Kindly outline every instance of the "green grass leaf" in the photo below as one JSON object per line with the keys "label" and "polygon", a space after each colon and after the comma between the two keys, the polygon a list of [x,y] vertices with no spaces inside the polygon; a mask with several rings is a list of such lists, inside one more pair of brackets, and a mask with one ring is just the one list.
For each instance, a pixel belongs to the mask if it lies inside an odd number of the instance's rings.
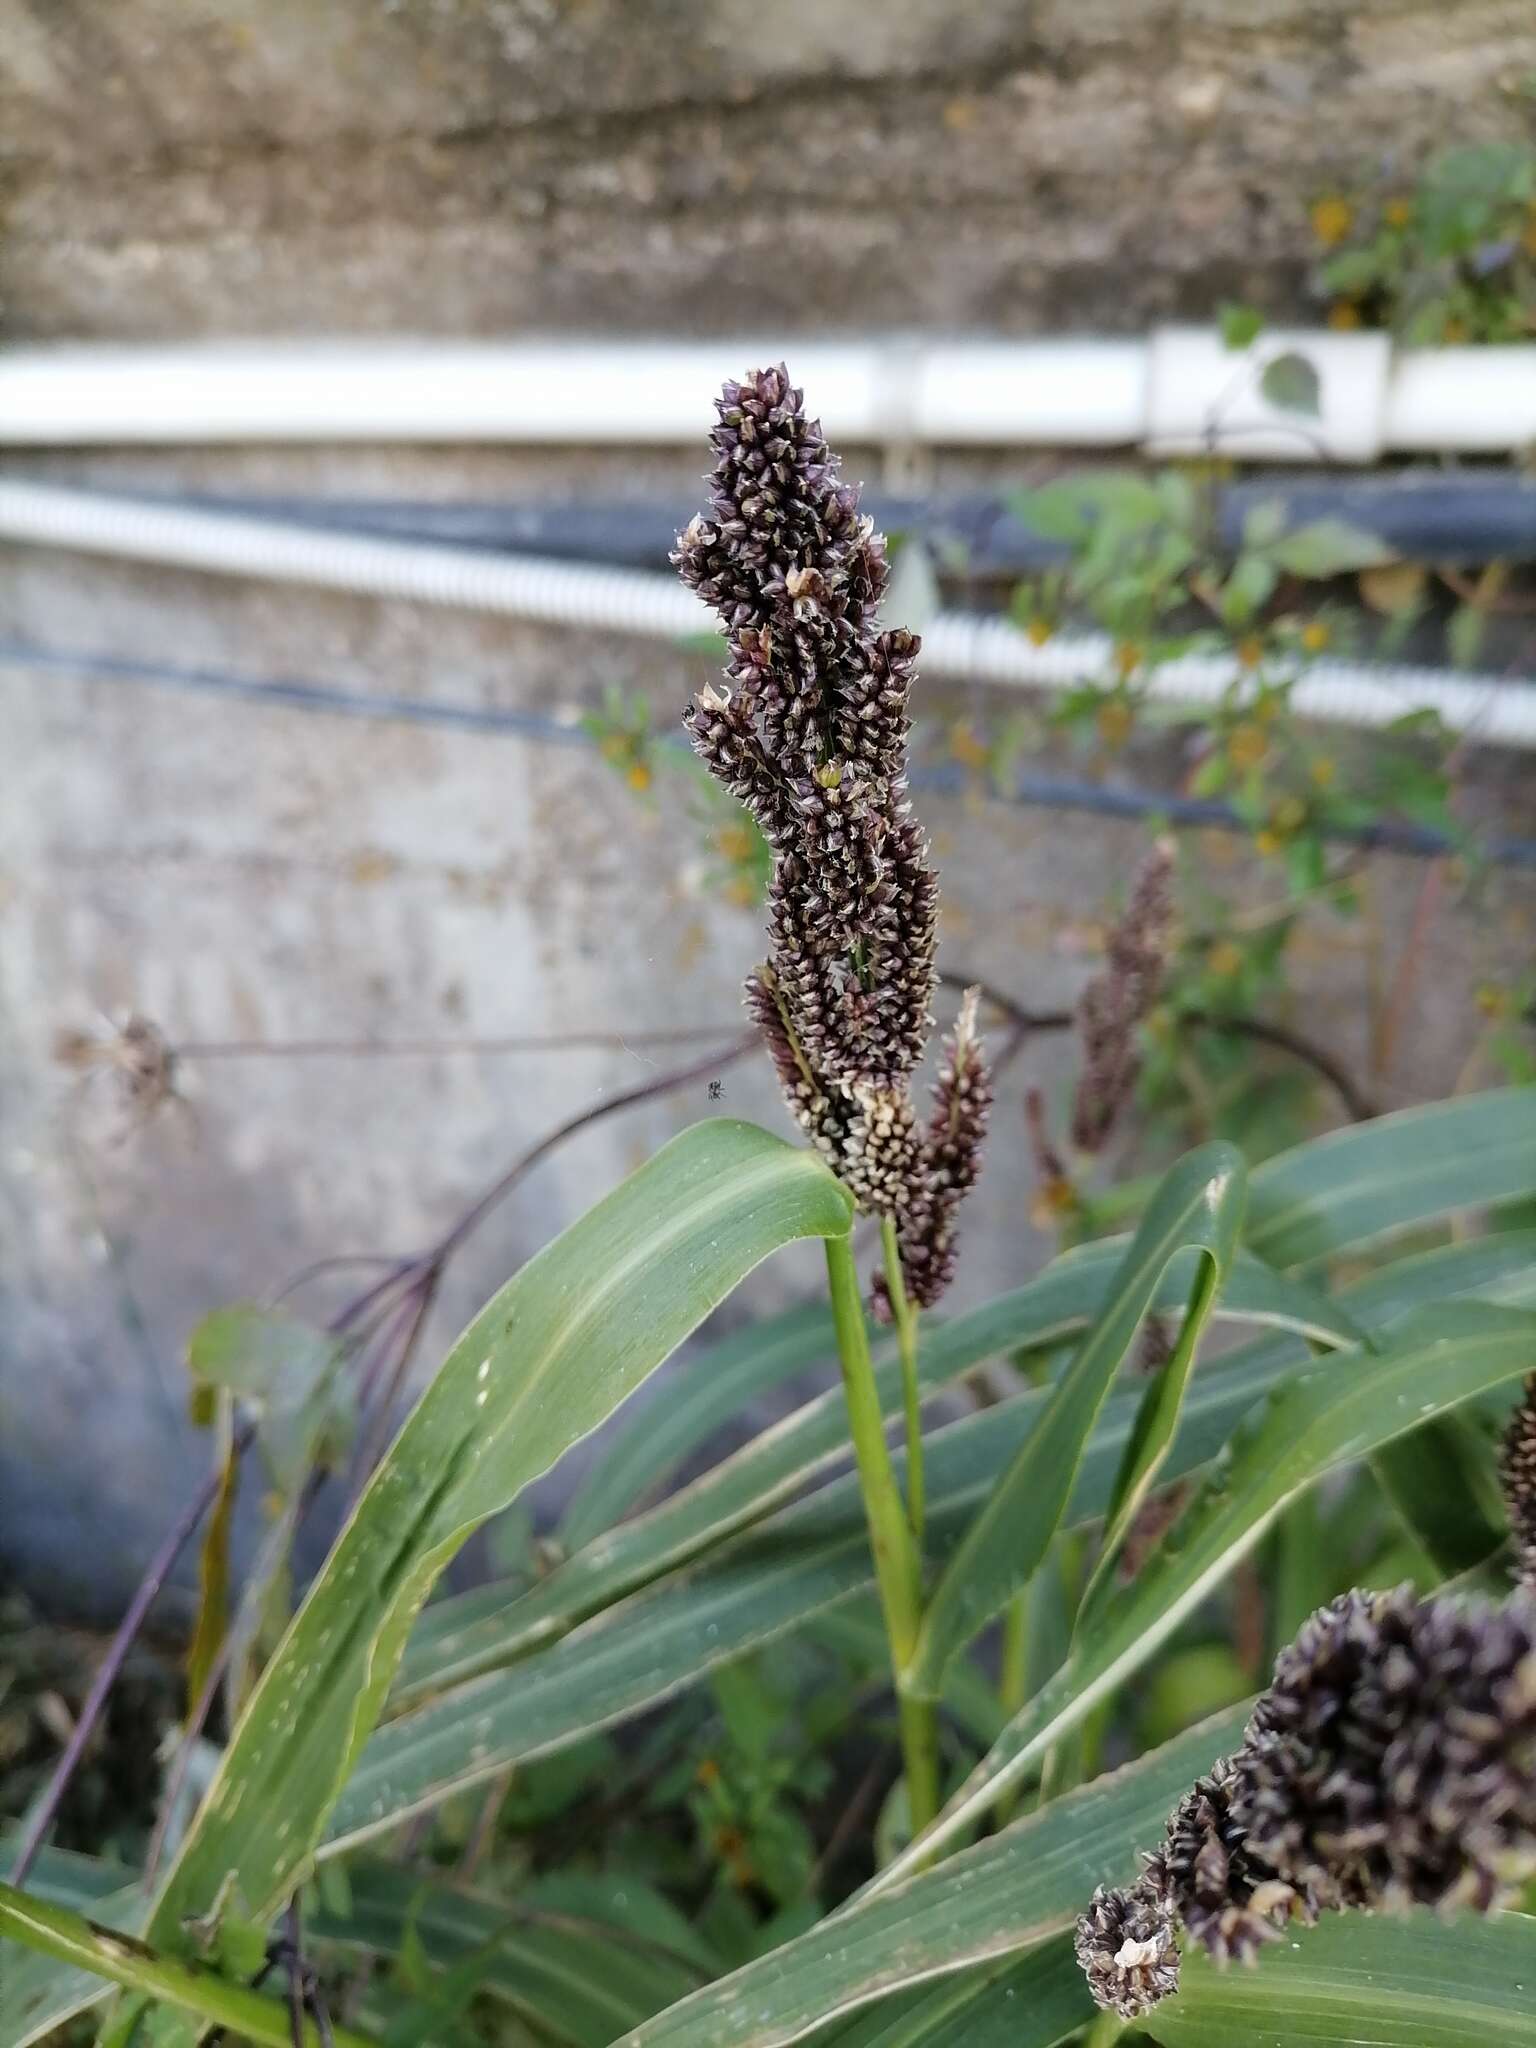
{"label": "green grass leaf", "polygon": [[888,2000],[811,2039],[811,2048],[959,2048],[1055,2048],[1094,2017],[1095,2009],[1069,1942],[1055,1937],[1015,1961],[959,1973],[913,1993]]}
{"label": "green grass leaf", "polygon": [[845,1192],[816,1158],[742,1122],[700,1124],[679,1137],[532,1260],[489,1304],[458,1341],[386,1455],[254,1692],[151,1916],[151,1939],[174,1949],[189,1917],[205,1911],[233,1871],[243,1911],[257,1919],[276,1908],[301,1877],[353,1763],[380,1712],[406,1636],[436,1576],[470,1533],[611,1412],[763,1256],[798,1236],[847,1234],[851,1208]]}
{"label": "green grass leaf", "polygon": [[[622,1527],[603,1533],[533,1588],[482,1587],[426,1611],[406,1651],[395,1693],[398,1707],[526,1655],[633,1591],[707,1553],[765,1517],[847,1456],[847,1421],[842,1392],[834,1386],[660,1505]],[[1084,1327],[1100,1311],[1129,1240],[1106,1238],[1058,1260],[1028,1284],[951,1323],[925,1330],[918,1375],[925,1391],[937,1390],[976,1364],[1029,1347],[1049,1347]],[[1325,1344],[1346,1344],[1355,1337],[1354,1325],[1319,1294],[1279,1275],[1249,1254],[1238,1254],[1215,1312],[1218,1317],[1294,1330]],[[1195,1275],[1194,1253],[1177,1256],[1162,1277],[1153,1307],[1176,1310],[1186,1302]],[[883,1411],[897,1414],[901,1400],[899,1368],[888,1344],[875,1370]]]}
{"label": "green grass leaf", "polygon": [[[291,2048],[293,2035],[286,2005],[262,1996],[206,1968],[165,1955],[68,1909],[0,1883],[0,1939],[19,1942],[43,1955],[164,2004],[207,2025],[218,2025],[263,2048]],[[340,2024],[333,2029],[335,2048],[368,2048],[367,2038]],[[305,2024],[302,2048],[315,2048],[321,2038],[312,2024]]]}
{"label": "green grass leaf", "polygon": [[689,1993],[701,1980],[698,1969],[615,1927],[442,1883],[429,1883],[398,1867],[364,1861],[351,1870],[351,1902],[346,1913],[310,1912],[307,1931],[315,1942],[391,1957],[402,1954],[409,1934],[428,1963],[447,1974],[441,1988],[450,1991],[460,1970],[474,1987],[519,2013],[540,2031],[573,2048],[602,2048],[655,2012]]}
{"label": "green grass leaf", "polygon": [[1265,1162],[1251,1176],[1245,1244],[1262,1258],[1281,1269],[1311,1266],[1345,1251],[1357,1251],[1413,1226],[1529,1194],[1536,1185],[1536,1086],[1497,1090],[1408,1109],[1330,1133]]}
{"label": "green grass leaf", "polygon": [[[492,1775],[505,1765],[557,1750],[665,1699],[719,1665],[867,1592],[872,1570],[860,1495],[851,1476],[777,1514],[701,1564],[630,1598],[528,1660],[452,1687],[377,1731],[334,1816],[330,1851],[378,1834],[405,1815]],[[1030,1393],[937,1430],[927,1439],[931,1548],[939,1558],[951,1549],[1039,1417],[1048,1395]],[[1168,1468],[1177,1473],[1209,1459],[1265,1388],[1311,1363],[1305,1346],[1249,1358],[1246,1351],[1195,1376]],[[1068,1516],[1076,1523],[1103,1515],[1142,1396],[1113,1395],[1078,1474]]]}
{"label": "green grass leaf", "polygon": [[1185,1956],[1180,1993],[1139,2022],[1163,2048],[1363,2048],[1530,2048],[1536,2034],[1536,1920],[1512,1913],[1445,1922],[1424,1911],[1400,1918],[1340,1914],[1265,1950],[1255,1968],[1218,1972],[1201,1953]]}
{"label": "green grass leaf", "polygon": [[[373,1836],[456,1789],[479,1783],[509,1763],[552,1752],[664,1700],[714,1667],[869,1592],[871,1569],[860,1495],[851,1476],[776,1514],[702,1563],[630,1598],[529,1660],[453,1687],[375,1733],[334,1817],[329,1850]],[[1507,1303],[1536,1303],[1536,1232],[1515,1232],[1418,1256],[1354,1286],[1343,1297],[1351,1316],[1370,1330],[1389,1329],[1415,1306],[1464,1294]],[[935,1431],[927,1438],[931,1548],[940,1558],[952,1547],[1038,1420],[1049,1394],[1031,1392]],[[1166,1476],[1178,1476],[1210,1461],[1259,1399],[1300,1373],[1322,1370],[1296,1336],[1264,1336],[1195,1374],[1184,1405]],[[1111,1396],[1079,1470],[1066,1520],[1075,1526],[1104,1515],[1141,1397],[1128,1390]],[[1194,1255],[1185,1255],[1173,1269],[1186,1284]],[[1342,1368],[1356,1356],[1345,1351],[1334,1361]]]}
{"label": "green grass leaf", "polygon": [[1035,1947],[1068,1928],[1099,1883],[1127,1880],[1135,1871],[1135,1845],[1154,1837],[1181,1792],[1239,1739],[1248,1712],[1245,1706],[1216,1717],[1135,1763],[1068,1795],[880,1897],[842,1911],[782,1947],[696,1993],[626,2037],[625,2048],[775,2048],[811,2034],[819,2024],[904,1988]]}
{"label": "green grass leaf", "polygon": [[1444,1577],[1456,1577],[1495,1556],[1509,1536],[1489,1438],[1467,1416],[1452,1414],[1440,1417],[1382,1447],[1372,1459],[1372,1469],[1385,1494],[1410,1533]]}
{"label": "green grass leaf", "polygon": [[688,1363],[688,1370],[628,1424],[592,1463],[568,1502],[557,1531],[561,1545],[573,1553],[617,1523],[642,1499],[662,1487],[693,1454],[754,1399],[791,1376],[835,1357],[835,1334],[826,1303],[802,1305],[733,1333]]}
{"label": "green grass leaf", "polygon": [[[509,1762],[561,1750],[591,1732],[657,1703],[740,1652],[870,1596],[871,1570],[858,1489],[849,1479],[777,1514],[710,1562],[655,1586],[519,1668],[455,1687],[434,1704],[376,1732],[334,1818],[325,1855],[377,1834],[459,1786],[483,1782]],[[1359,1281],[1340,1296],[1350,1316],[1373,1331],[1388,1331],[1416,1306],[1460,1296],[1510,1303],[1536,1303],[1536,1232],[1527,1229],[1418,1254]],[[1029,1393],[935,1431],[929,1438],[932,1534],[936,1550],[955,1541],[1038,1417],[1047,1396]],[[1284,1332],[1264,1336],[1202,1369],[1191,1384],[1168,1467],[1171,1476],[1207,1462],[1258,1398],[1314,1364],[1303,1342]],[[22,1956],[0,1976],[0,2042],[29,2048],[100,1995],[92,1980],[35,1956]],[[128,1928],[138,1925],[143,1897],[124,1885],[124,1873],[81,1857],[46,1851],[33,1876],[36,1890]],[[1111,1396],[1080,1469],[1068,1519],[1077,1525],[1104,1513],[1139,1400],[1129,1390]],[[998,1316],[993,1335],[1011,1326],[1005,1308],[1017,1295],[977,1313]],[[1083,1261],[1075,1254],[1050,1270],[1057,1278]],[[1100,1260],[1100,1298],[1113,1266]]]}
{"label": "green grass leaf", "polygon": [[947,1664],[1035,1573],[1062,1519],[1084,1449],[1109,1389],[1174,1257],[1193,1246],[1198,1255],[1197,1278],[1170,1380],[1161,1376],[1139,1413],[1111,1504],[1112,1540],[1116,1542],[1170,1442],[1195,1342],[1232,1260],[1242,1215],[1247,1172],[1239,1152],[1218,1141],[1189,1154],[1169,1171],[1149,1203],[1096,1323],[1069,1369],[1057,1383],[1035,1428],[954,1554],[932,1595],[903,1687],[917,1697],[937,1698]]}
{"label": "green grass leaf", "polygon": [[1284,1507],[1329,1471],[1360,1458],[1433,1417],[1527,1372],[1536,1342],[1536,1315],[1474,1303],[1450,1303],[1409,1315],[1377,1353],[1345,1352],[1289,1379],[1238,1431],[1230,1451],[1150,1566],[1097,1620],[1060,1671],[1032,1699],[950,1802],[933,1827],[873,1882],[876,1892],[895,1882],[937,1846],[973,1825],[1006,1791],[1023,1782],[1045,1753],[1141,1667],[1177,1626],[1251,1548]]}

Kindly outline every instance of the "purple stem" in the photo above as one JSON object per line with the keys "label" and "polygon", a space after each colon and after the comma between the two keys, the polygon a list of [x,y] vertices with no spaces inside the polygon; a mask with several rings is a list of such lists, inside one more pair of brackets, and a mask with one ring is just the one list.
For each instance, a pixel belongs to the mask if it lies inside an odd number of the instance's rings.
{"label": "purple stem", "polygon": [[[9,1882],[18,1887],[24,1883],[53,1824],[61,1802],[142,1625],[186,1545],[212,1505],[221,1485],[222,1469],[215,1467],[166,1533],[145,1572],[102,1659],[44,1795],[28,1821]],[[236,1434],[231,1452],[240,1456],[255,1437],[254,1425],[246,1422]]]}

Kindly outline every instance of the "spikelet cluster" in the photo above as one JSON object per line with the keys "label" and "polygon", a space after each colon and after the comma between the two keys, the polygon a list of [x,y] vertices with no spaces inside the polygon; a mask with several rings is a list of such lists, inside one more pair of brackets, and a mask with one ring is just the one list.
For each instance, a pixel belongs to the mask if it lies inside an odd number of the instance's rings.
{"label": "spikelet cluster", "polygon": [[751,811],[774,857],[768,909],[770,960],[749,978],[746,995],[797,1121],[866,1210],[896,1218],[913,1299],[931,1302],[953,1271],[954,1210],[977,1174],[989,1094],[971,1004],[948,1047],[930,1122],[920,1129],[910,1079],[926,1047],[935,982],[937,883],[907,792],[908,704],[918,641],[910,632],[880,629],[876,613],[888,579],[885,551],[782,365],[727,383],[718,402],[710,502],[681,535],[673,559],[682,578],[721,618],[729,650],[723,687],[705,687],[684,715],[693,748],[719,783]]}

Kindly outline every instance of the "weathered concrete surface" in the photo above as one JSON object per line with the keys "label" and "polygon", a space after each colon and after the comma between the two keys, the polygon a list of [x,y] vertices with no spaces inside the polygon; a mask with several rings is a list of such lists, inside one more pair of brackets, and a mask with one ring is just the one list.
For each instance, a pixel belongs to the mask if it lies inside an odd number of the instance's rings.
{"label": "weathered concrete surface", "polygon": [[1308,258],[1307,203],[1329,184],[1404,172],[1448,138],[1531,131],[1536,19],[1527,0],[1362,0],[1348,7],[1308,0],[921,0],[788,0],[766,16],[754,0],[428,0],[244,3],[240,0],[0,0],[0,330],[29,335],[378,331],[477,333],[582,327],[720,331],[758,322],[823,327],[1135,328],[1158,314],[1207,314],[1223,295],[1251,296],[1280,309],[1297,299]]}
{"label": "weathered concrete surface", "polygon": [[[203,1309],[273,1289],[314,1258],[421,1246],[494,1170],[565,1114],[651,1073],[661,1051],[187,1059],[195,1132],[174,1112],[141,1129],[126,1124],[103,1078],[84,1089],[52,1059],[53,1036],[104,1009],[140,1008],[181,1044],[506,1036],[736,1022],[739,977],[760,954],[759,919],[718,901],[680,784],[663,779],[654,809],[637,806],[591,752],[391,723],[356,722],[59,671],[0,666],[5,796],[0,823],[0,1550],[23,1572],[110,1606],[202,1456],[183,1422],[182,1346]],[[418,698],[551,707],[596,699],[608,681],[649,696],[659,723],[674,717],[698,670],[666,649],[473,617],[12,550],[0,552],[0,637]],[[1070,1001],[1092,967],[1098,926],[1144,840],[1140,829],[1017,809],[979,796],[922,802],[945,880],[944,957],[1047,1009]],[[669,1133],[715,1108],[785,1125],[761,1064],[728,1072],[718,1105],[702,1085],[582,1136],[516,1195],[456,1265],[424,1354],[430,1359],[507,1272]],[[1384,1093],[1393,1100],[1455,1085],[1476,1029],[1472,985],[1529,958],[1536,877],[1494,876],[1476,919],[1440,912]],[[1373,927],[1309,927],[1299,953],[1298,1018],[1365,1073],[1373,981],[1378,1012],[1410,928],[1424,869],[1411,861],[1377,863]],[[954,1301],[1012,1285],[1040,1262],[1018,1106],[1026,1077],[1059,1099],[1072,1063],[1064,1042],[1038,1041],[1008,1083]],[[226,481],[283,487],[323,469],[335,489],[510,488],[525,468],[506,454],[450,467],[426,451],[221,458]],[[210,458],[135,456],[49,466],[144,483],[208,474]],[[750,1282],[742,1301],[759,1307],[816,1284],[817,1259],[805,1251],[779,1259]],[[1521,784],[1512,766],[1480,796],[1489,820],[1520,825]],[[1212,837],[1206,858],[1251,888],[1230,841]],[[920,708],[940,726],[968,700],[928,690]],[[1153,757],[1142,772],[1159,781],[1177,764]]]}

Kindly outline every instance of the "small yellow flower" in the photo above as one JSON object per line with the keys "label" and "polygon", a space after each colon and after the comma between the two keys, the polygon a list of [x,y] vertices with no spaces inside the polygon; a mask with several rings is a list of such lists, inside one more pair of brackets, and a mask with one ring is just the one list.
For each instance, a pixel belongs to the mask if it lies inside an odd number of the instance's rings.
{"label": "small yellow flower", "polygon": [[974,770],[984,769],[988,762],[988,748],[968,721],[961,720],[952,725],[949,732],[949,751],[952,757],[963,765]]}
{"label": "small yellow flower", "polygon": [[1388,226],[1397,229],[1405,228],[1413,219],[1413,205],[1410,199],[1399,196],[1388,201],[1384,210],[1384,217]]}
{"label": "small yellow flower", "polygon": [[1029,620],[1026,629],[1026,634],[1031,643],[1037,647],[1043,646],[1052,636],[1054,629],[1051,621],[1042,616],[1036,615]]}
{"label": "small yellow flower", "polygon": [[643,793],[651,787],[653,778],[652,771],[648,763],[637,759],[631,763],[626,773],[626,781],[629,788],[638,793]]}
{"label": "small yellow flower", "polygon": [[1331,756],[1320,755],[1313,760],[1310,767],[1311,780],[1318,789],[1325,790],[1331,788],[1335,782],[1337,773],[1337,764]]}
{"label": "small yellow flower", "polygon": [[753,849],[752,837],[745,827],[739,824],[729,824],[720,829],[716,837],[717,849],[723,858],[734,865],[750,859]]}
{"label": "small yellow flower", "polygon": [[1269,741],[1262,725],[1252,720],[1244,720],[1234,727],[1227,742],[1227,758],[1232,767],[1241,773],[1260,766],[1268,751]]}
{"label": "small yellow flower", "polygon": [[1096,730],[1101,741],[1108,747],[1119,748],[1129,739],[1134,725],[1134,717],[1130,706],[1120,699],[1110,699],[1098,708],[1095,719]]}
{"label": "small yellow flower", "polygon": [[1257,851],[1262,857],[1272,858],[1282,851],[1283,841],[1275,832],[1267,828],[1262,828],[1255,835],[1254,844]]}
{"label": "small yellow flower", "polygon": [[1362,315],[1359,306],[1347,300],[1337,300],[1330,306],[1327,318],[1327,326],[1334,331],[1345,332],[1358,330],[1362,325]]}
{"label": "small yellow flower", "polygon": [[1224,939],[1217,942],[1211,949],[1207,958],[1207,967],[1210,974],[1220,979],[1232,979],[1241,973],[1244,962],[1241,949],[1230,939]]}
{"label": "small yellow flower", "polygon": [[1303,649],[1310,654],[1319,654],[1330,645],[1331,635],[1329,626],[1323,620],[1310,620],[1303,629],[1300,638]]}
{"label": "small yellow flower", "polygon": [[1127,678],[1135,672],[1142,662],[1144,651],[1140,645],[1133,641],[1123,641],[1118,643],[1114,651],[1114,659],[1116,670],[1122,679]]}
{"label": "small yellow flower", "polygon": [[1031,1204],[1030,1221],[1037,1230],[1046,1231],[1053,1229],[1076,1212],[1079,1206],[1078,1196],[1071,1182],[1062,1176],[1052,1176],[1038,1188]]}
{"label": "small yellow flower", "polygon": [[1335,247],[1345,238],[1354,222],[1354,209],[1350,202],[1336,195],[1321,198],[1312,206],[1309,217],[1314,236],[1325,247]]}
{"label": "small yellow flower", "polygon": [[1256,634],[1250,634],[1243,637],[1237,644],[1236,653],[1239,664],[1245,669],[1251,670],[1257,668],[1263,660],[1265,651],[1263,638]]}
{"label": "small yellow flower", "polygon": [[723,892],[725,901],[733,907],[749,910],[757,908],[757,891],[752,879],[744,875],[736,875],[728,882]]}

